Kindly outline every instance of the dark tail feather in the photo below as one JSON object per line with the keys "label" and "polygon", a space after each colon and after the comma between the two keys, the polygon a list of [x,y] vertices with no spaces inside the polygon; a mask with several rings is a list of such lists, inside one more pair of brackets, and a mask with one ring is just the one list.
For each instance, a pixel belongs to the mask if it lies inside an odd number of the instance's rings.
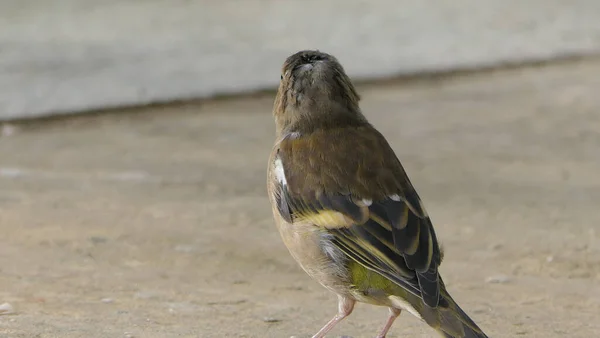
{"label": "dark tail feather", "polygon": [[456,336],[440,331],[441,334],[446,338],[489,338],[486,334],[481,331],[476,331],[473,329],[467,326],[463,325],[464,333],[462,336]]}
{"label": "dark tail feather", "polygon": [[440,326],[438,330],[446,338],[489,338],[468,315],[450,298],[449,301],[450,307],[446,309],[440,309]]}
{"label": "dark tail feather", "polygon": [[434,308],[426,306],[424,303],[419,311],[424,321],[428,323],[431,327],[435,329],[445,338],[489,338],[478,326],[454,301],[449,295],[443,287],[440,294],[440,301],[438,306]]}

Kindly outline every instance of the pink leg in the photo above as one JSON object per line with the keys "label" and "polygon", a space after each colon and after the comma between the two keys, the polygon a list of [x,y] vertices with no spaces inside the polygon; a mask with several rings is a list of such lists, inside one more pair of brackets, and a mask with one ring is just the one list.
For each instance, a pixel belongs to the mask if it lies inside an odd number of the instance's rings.
{"label": "pink leg", "polygon": [[338,313],[322,328],[311,338],[323,338],[329,331],[333,329],[335,325],[348,316],[352,313],[355,304],[355,300],[345,297],[338,295]]}
{"label": "pink leg", "polygon": [[390,308],[389,309],[389,316],[387,320],[385,325],[378,335],[377,338],[385,338],[388,332],[392,326],[396,318],[400,315],[401,311],[400,309]]}

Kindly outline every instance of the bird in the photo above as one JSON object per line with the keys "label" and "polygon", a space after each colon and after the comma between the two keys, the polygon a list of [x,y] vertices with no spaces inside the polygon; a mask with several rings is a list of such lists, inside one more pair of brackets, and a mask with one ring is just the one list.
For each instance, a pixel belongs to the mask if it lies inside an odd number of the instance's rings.
{"label": "bird", "polygon": [[351,314],[357,302],[388,307],[390,314],[376,337],[384,338],[403,310],[413,314],[446,338],[483,338],[488,337],[450,296],[438,271],[443,255],[430,218],[422,202],[395,153],[383,135],[369,122],[359,107],[360,96],[341,64],[333,55],[315,50],[301,50],[287,57],[282,67],[279,85],[273,107],[276,139],[269,158],[267,173],[267,188],[276,226],[288,251],[306,273],[338,297],[338,312],[312,338],[323,338],[340,322]]}

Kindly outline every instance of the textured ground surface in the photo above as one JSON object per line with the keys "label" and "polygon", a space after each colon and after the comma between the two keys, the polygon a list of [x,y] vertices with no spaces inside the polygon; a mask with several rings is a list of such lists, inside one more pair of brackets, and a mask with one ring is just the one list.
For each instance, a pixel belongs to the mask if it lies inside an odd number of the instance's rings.
{"label": "textured ground surface", "polygon": [[[336,312],[335,297],[310,280],[291,259],[276,233],[265,192],[265,168],[274,133],[270,114],[272,96],[143,109],[136,112],[88,116],[2,128],[0,146],[0,303],[10,302],[17,314],[0,316],[0,337],[291,337],[309,337]],[[600,62],[589,61],[546,67],[415,83],[388,83],[361,87],[364,111],[395,148],[427,206],[447,253],[442,272],[454,297],[492,337],[597,337],[600,332],[600,214],[597,206],[600,199]],[[331,336],[372,337],[384,322],[386,309],[362,305]],[[402,315],[390,337],[434,337],[434,333],[409,315]]]}

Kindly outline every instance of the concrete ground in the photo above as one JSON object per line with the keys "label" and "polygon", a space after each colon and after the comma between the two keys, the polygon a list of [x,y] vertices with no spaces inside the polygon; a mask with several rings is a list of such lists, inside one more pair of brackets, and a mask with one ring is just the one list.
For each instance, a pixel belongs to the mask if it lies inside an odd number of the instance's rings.
{"label": "concrete ground", "polygon": [[[336,297],[308,278],[287,253],[275,229],[265,191],[265,167],[274,134],[270,110],[274,98],[270,95],[136,109],[126,112],[91,115],[1,127],[0,152],[0,303],[8,302],[16,313],[0,315],[0,337],[309,337],[336,312]],[[590,60],[550,66],[404,83],[400,81],[361,86],[364,112],[393,145],[425,202],[447,253],[441,270],[454,297],[491,337],[597,337],[600,332],[600,217],[600,76],[600,60]],[[338,326],[332,336],[372,337],[385,320],[386,309],[361,304],[350,318]],[[390,337],[434,337],[434,332],[406,313],[397,322]]]}

